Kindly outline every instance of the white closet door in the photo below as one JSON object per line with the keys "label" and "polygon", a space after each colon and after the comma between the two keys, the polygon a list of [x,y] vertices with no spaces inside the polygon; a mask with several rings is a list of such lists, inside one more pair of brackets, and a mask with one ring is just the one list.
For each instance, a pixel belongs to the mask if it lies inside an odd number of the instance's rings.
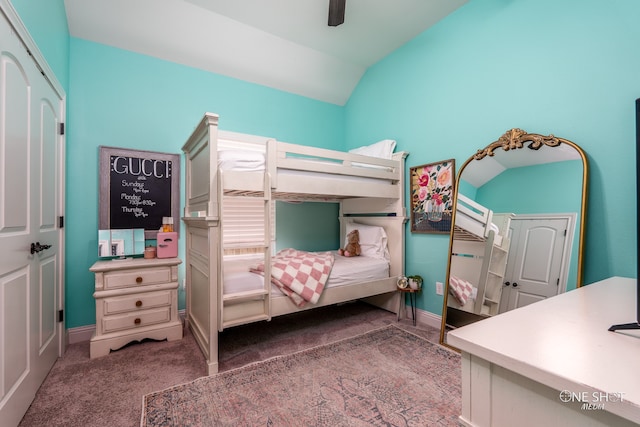
{"label": "white closet door", "polygon": [[[61,212],[62,160],[62,140],[59,134],[62,100],[43,76],[4,16],[0,13],[0,419],[3,426],[17,425],[33,400],[36,392],[60,353],[60,335],[62,329],[58,320],[61,292],[62,251],[58,218]],[[50,247],[31,254],[31,245],[36,242]]]}
{"label": "white closet door", "polygon": [[511,222],[512,236],[509,261],[505,281],[510,284],[502,289],[507,292],[508,298],[507,310],[515,309],[558,294],[560,287],[560,281],[563,265],[565,261],[563,256],[567,242],[568,218],[561,218],[521,219],[516,216]]}

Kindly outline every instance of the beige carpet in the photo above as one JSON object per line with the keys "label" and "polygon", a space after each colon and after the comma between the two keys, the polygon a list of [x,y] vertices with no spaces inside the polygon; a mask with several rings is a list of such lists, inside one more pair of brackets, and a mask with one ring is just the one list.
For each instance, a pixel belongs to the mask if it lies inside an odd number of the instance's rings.
{"label": "beige carpet", "polygon": [[[34,401],[21,422],[20,427],[43,426],[123,427],[140,425],[141,399],[146,394],[190,381],[206,375],[205,361],[190,332],[186,329],[183,341],[159,342],[150,341],[132,344],[101,358],[89,359],[89,341],[69,345],[63,357],[58,360],[37,393]],[[437,343],[439,330],[425,326],[414,328],[408,319],[397,323],[394,314],[363,303],[351,303],[338,306],[327,307],[275,318],[270,322],[263,322],[226,329],[220,336],[220,370],[225,371],[258,361],[346,338],[394,323]]]}
{"label": "beige carpet", "polygon": [[391,325],[367,333],[285,356],[281,356],[146,395],[143,401],[142,427],[175,426],[362,426],[368,425],[391,426],[455,426],[461,409],[460,359],[459,355],[395,326]]}

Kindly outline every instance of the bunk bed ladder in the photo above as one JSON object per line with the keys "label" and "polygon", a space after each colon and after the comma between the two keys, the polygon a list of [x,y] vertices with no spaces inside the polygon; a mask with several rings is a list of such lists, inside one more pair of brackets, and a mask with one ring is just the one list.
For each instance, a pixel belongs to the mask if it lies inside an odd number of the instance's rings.
{"label": "bunk bed ladder", "polygon": [[[479,282],[477,290],[477,295],[473,311],[477,314],[486,316],[498,314],[502,284],[507,257],[508,249],[496,245],[495,241],[496,237],[495,231],[491,230],[485,242],[485,247]],[[498,263],[500,271],[496,270]],[[502,239],[504,243],[507,238]]]}
{"label": "bunk bed ladder", "polygon": [[[245,197],[260,198],[264,203],[264,233],[261,241],[229,246],[224,243],[224,232],[225,222],[223,213],[224,209],[224,172],[219,171],[219,192],[220,198],[219,202],[221,223],[221,246],[219,263],[218,280],[221,285],[217,287],[219,304],[218,311],[218,318],[219,332],[225,328],[257,321],[271,320],[271,285],[270,280],[271,272],[271,192],[269,174],[264,173],[264,190],[260,196],[256,196],[254,192],[251,196],[225,196],[229,197]],[[245,249],[260,250],[263,255],[265,280],[263,289],[236,292],[225,294],[223,285],[225,264],[224,259],[225,249]]]}

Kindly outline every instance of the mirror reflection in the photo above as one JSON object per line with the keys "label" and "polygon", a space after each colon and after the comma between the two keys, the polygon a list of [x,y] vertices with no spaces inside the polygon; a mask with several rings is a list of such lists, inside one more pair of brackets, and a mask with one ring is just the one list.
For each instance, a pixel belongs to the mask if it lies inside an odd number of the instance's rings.
{"label": "mirror reflection", "polygon": [[460,170],[456,184],[456,204],[451,235],[448,272],[442,319],[441,342],[446,345],[446,330],[458,327],[574,289],[582,284],[582,255],[584,214],[587,178],[587,166],[585,154],[576,144],[566,139],[527,133],[519,129],[512,129],[467,160]]}
{"label": "mirror reflection", "polygon": [[98,230],[98,257],[123,258],[127,256],[140,255],[144,254],[145,244],[145,240],[144,229],[114,229],[110,230]]}

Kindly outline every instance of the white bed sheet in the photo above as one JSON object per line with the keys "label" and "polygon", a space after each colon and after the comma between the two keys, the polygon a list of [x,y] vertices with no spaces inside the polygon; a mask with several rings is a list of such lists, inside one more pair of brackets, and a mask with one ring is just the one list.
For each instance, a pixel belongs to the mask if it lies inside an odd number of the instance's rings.
{"label": "white bed sheet", "polygon": [[[334,255],[335,260],[325,289],[333,287],[341,286],[387,278],[389,277],[389,260],[361,256],[355,257],[348,257],[340,256],[335,250]],[[263,289],[263,278],[261,275],[247,271],[226,274],[224,278],[223,289],[224,294]],[[276,286],[272,285],[272,292],[284,295]]]}
{"label": "white bed sheet", "polygon": [[265,169],[266,162],[264,153],[251,150],[232,150],[226,149],[218,151],[218,167],[226,171],[261,171]]}
{"label": "white bed sheet", "polygon": [[377,280],[389,277],[389,261],[385,259],[361,256],[353,257],[348,257],[340,256],[335,250],[334,255],[335,261],[328,280],[327,287],[331,287],[342,286],[362,282]]}

